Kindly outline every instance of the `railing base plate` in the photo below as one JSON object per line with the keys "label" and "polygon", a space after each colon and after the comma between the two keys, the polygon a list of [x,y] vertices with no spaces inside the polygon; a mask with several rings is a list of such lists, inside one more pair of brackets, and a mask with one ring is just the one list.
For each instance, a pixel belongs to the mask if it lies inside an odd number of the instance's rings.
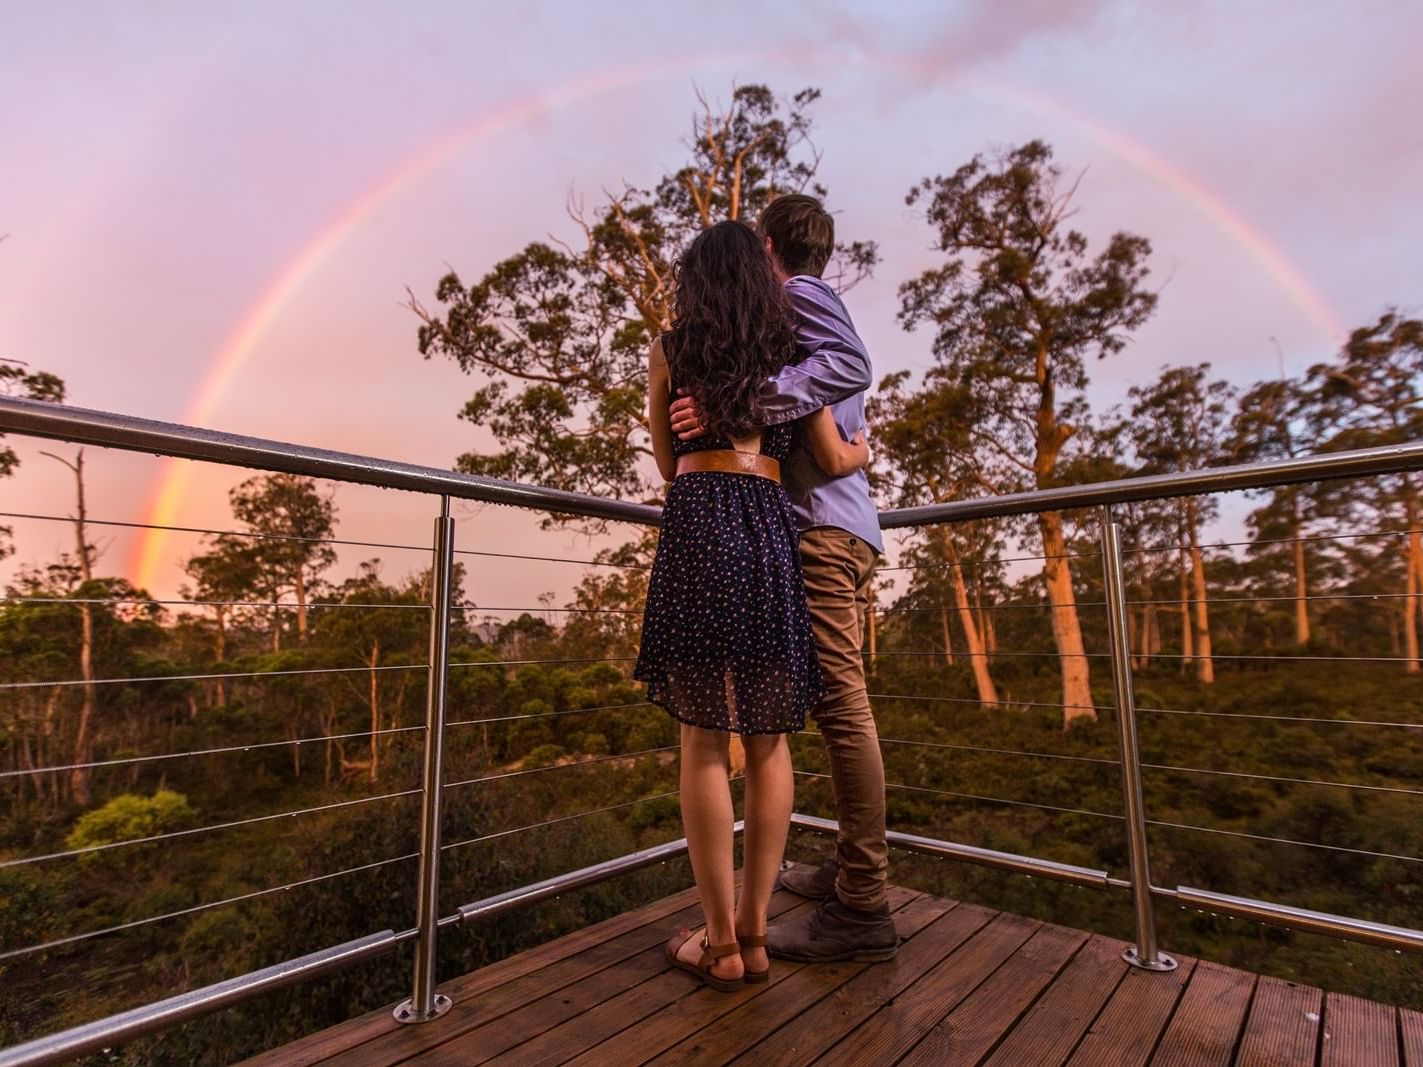
{"label": "railing base plate", "polygon": [[1178,961],[1173,957],[1164,953],[1157,953],[1156,961],[1145,961],[1139,955],[1135,947],[1130,947],[1122,952],[1122,957],[1130,966],[1141,969],[1158,972],[1169,972],[1178,969]]}
{"label": "railing base plate", "polygon": [[394,1009],[393,1018],[399,1023],[408,1025],[427,1022],[439,1017],[446,1013],[452,1005],[451,999],[447,995],[437,993],[434,998],[433,1010],[427,1015],[417,1014],[414,1009],[413,998],[405,1000]]}

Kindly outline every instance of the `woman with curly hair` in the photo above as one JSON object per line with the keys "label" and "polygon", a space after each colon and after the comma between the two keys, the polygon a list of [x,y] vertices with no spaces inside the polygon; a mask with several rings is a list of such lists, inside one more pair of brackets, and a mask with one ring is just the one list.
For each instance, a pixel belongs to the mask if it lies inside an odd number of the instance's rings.
{"label": "woman with curly hair", "polygon": [[[842,474],[865,464],[868,452],[862,438],[846,444],[824,409],[798,423],[766,426],[760,399],[763,382],[797,357],[792,311],[759,235],[745,223],[728,221],[709,228],[694,238],[676,266],[673,327],[652,345],[649,358],[649,416],[657,468],[670,482],[646,604],[640,653],[633,675],[647,684],[649,698],[681,722],[681,806],[690,857],[707,925],[698,933],[684,932],[668,941],[668,961],[723,992],[768,978],[769,966],[765,951],[767,909],[784,851],[793,799],[793,776],[786,734],[800,729],[823,691],[797,551],[797,529],[779,474],[797,433],[826,473]],[[742,736],[746,759],[744,874],[739,900],[734,893],[733,810],[727,771],[730,733]],[[693,441],[673,437],[668,403],[679,392],[695,397],[708,431]]]}

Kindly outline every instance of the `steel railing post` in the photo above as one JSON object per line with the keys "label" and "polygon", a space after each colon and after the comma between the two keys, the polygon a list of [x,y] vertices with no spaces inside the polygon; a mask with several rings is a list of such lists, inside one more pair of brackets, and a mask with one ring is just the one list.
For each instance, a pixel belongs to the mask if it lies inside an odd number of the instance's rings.
{"label": "steel railing post", "polygon": [[1129,864],[1137,945],[1124,951],[1123,956],[1130,965],[1156,971],[1169,971],[1177,968],[1177,960],[1158,951],[1155,925],[1142,778],[1129,641],[1128,616],[1119,529],[1113,519],[1110,505],[1101,507],[1100,522],[1106,609],[1115,698]]}
{"label": "steel railing post", "polygon": [[437,1017],[449,1009],[451,1002],[447,996],[435,992],[438,921],[438,892],[441,845],[443,782],[443,749],[448,670],[448,639],[450,619],[454,537],[454,522],[450,515],[450,497],[444,494],[435,527],[431,588],[431,606],[425,756],[423,773],[415,956],[412,996],[394,1009],[394,1018],[401,1023],[420,1023]]}

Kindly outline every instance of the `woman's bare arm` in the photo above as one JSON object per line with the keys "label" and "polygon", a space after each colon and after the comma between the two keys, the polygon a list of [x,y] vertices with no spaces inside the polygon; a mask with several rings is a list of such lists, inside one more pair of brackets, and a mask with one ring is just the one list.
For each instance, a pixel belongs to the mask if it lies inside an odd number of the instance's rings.
{"label": "woman's bare arm", "polygon": [[845,442],[841,437],[829,407],[823,407],[805,419],[804,424],[808,443],[812,456],[819,467],[828,474],[839,477],[868,465],[869,451],[862,432],[856,434],[852,442]]}
{"label": "woman's bare arm", "polygon": [[649,352],[648,371],[648,383],[649,423],[654,453],[658,469],[664,479],[670,482],[676,475],[676,459],[673,453],[673,440],[669,414],[670,394],[670,379],[666,359],[659,339],[654,340]]}

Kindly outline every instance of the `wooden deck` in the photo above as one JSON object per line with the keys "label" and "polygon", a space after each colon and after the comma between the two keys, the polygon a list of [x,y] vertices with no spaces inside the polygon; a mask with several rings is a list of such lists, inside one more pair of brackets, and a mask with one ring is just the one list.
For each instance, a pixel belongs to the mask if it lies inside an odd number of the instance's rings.
{"label": "wooden deck", "polygon": [[[387,1007],[249,1060],[244,1067],[310,1064],[373,1067],[393,1065],[560,1064],[598,1065],[697,1064],[992,1065],[996,1067],[1262,1065],[1273,1067],[1423,1067],[1423,1014],[1188,959],[1172,974],[1132,971],[1120,960],[1121,942],[972,905],[895,888],[891,902],[904,942],[892,963],[802,966],[774,961],[771,982],[728,995],[712,991],[665,965],[661,946],[672,929],[699,922],[694,895],[684,892],[514,956],[441,986],[455,1003],[446,1016],[421,1026],[398,1027]],[[810,907],[796,898],[778,893],[772,910],[787,915]]]}

